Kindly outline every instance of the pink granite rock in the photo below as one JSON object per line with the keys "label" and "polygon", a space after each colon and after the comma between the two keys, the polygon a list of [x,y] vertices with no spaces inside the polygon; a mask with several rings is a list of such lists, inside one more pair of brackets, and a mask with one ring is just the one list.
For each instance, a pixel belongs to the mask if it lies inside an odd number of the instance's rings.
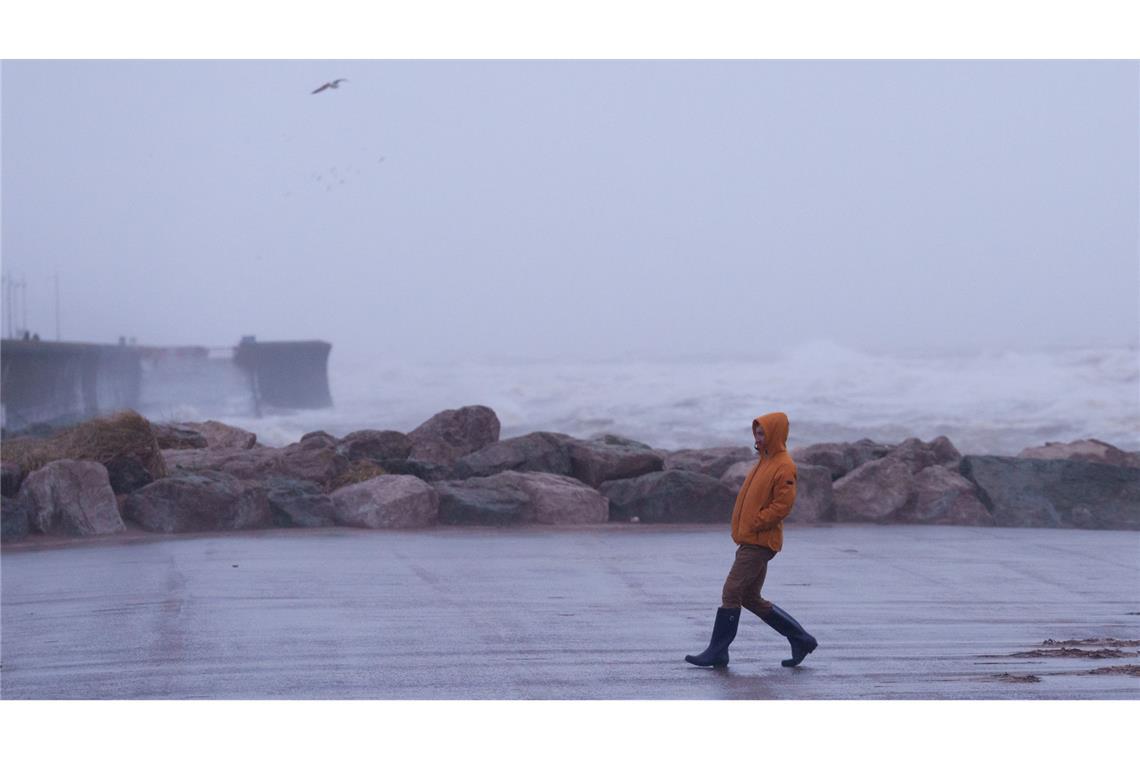
{"label": "pink granite rock", "polygon": [[364,528],[420,528],[437,524],[439,512],[439,496],[434,488],[418,478],[408,475],[384,475],[338,489],[331,494],[333,502],[333,518],[338,524]]}
{"label": "pink granite rock", "polygon": [[1068,459],[1097,462],[1119,466],[1140,468],[1140,452],[1129,452],[1097,439],[1084,439],[1068,443],[1048,442],[1043,446],[1026,448],[1018,456],[1022,458],[1045,459]]}
{"label": "pink granite rock", "polygon": [[32,529],[42,533],[72,535],[95,535],[116,533],[125,530],[106,468],[98,462],[65,459],[51,462],[31,473],[24,479],[19,494],[19,499],[28,516]]}
{"label": "pink granite rock", "polygon": [[459,458],[476,451],[499,440],[500,423],[493,410],[486,406],[474,405],[451,410],[446,410],[435,415],[407,435],[413,445],[410,458],[436,464],[449,465]]}

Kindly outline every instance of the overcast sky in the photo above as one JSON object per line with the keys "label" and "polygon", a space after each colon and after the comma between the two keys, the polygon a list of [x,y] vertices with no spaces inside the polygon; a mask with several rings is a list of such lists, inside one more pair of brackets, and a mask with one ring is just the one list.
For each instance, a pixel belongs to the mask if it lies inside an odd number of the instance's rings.
{"label": "overcast sky", "polygon": [[[26,62],[2,64],[3,268],[26,279],[30,328],[54,338],[53,275],[60,274],[63,338],[107,342],[127,334],[149,344],[233,345],[243,333],[265,339],[324,338],[346,351],[404,358],[510,356],[590,358],[693,355],[746,356],[820,339],[869,350],[1136,345],[1140,328],[1140,81],[1136,62],[549,62],[534,61]],[[310,90],[335,76],[349,79],[339,89],[311,95]]]}

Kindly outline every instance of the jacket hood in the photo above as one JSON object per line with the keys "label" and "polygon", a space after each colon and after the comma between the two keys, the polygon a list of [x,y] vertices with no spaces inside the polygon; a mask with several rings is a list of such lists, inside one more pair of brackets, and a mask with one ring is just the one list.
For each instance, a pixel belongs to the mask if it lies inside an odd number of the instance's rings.
{"label": "jacket hood", "polygon": [[758,416],[753,421],[753,426],[759,425],[765,433],[765,454],[772,455],[786,451],[786,446],[789,429],[789,421],[787,415],[781,411]]}

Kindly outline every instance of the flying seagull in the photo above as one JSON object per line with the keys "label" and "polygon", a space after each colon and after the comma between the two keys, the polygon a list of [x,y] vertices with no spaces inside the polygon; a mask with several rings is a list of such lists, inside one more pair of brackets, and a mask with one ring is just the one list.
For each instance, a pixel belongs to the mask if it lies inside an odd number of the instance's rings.
{"label": "flying seagull", "polygon": [[348,80],[343,78],[339,78],[330,82],[326,82],[312,92],[311,94],[317,94],[328,89],[335,89],[339,88],[340,83]]}

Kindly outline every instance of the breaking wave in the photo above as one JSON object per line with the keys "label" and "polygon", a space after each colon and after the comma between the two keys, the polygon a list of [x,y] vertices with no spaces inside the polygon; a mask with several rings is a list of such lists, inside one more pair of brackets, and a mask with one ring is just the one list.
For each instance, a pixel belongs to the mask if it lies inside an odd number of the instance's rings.
{"label": "breaking wave", "polygon": [[585,437],[602,432],[620,433],[662,448],[750,444],[750,419],[766,411],[781,410],[791,417],[791,447],[826,441],[852,441],[864,437],[894,443],[908,437],[948,436],[963,453],[1017,454],[1024,447],[1051,441],[1095,437],[1129,450],[1140,450],[1140,349],[1135,347],[1038,352],[1009,351],[954,355],[890,355],[861,352],[826,342],[814,342],[767,360],[694,359],[602,361],[504,361],[410,362],[364,357],[330,357],[330,379],[334,408],[261,417],[236,416],[223,420],[253,430],[266,444],[284,445],[317,428],[339,435],[363,428],[410,430],[438,411],[469,404],[485,404],[498,412],[504,438],[537,430],[553,430]]}

